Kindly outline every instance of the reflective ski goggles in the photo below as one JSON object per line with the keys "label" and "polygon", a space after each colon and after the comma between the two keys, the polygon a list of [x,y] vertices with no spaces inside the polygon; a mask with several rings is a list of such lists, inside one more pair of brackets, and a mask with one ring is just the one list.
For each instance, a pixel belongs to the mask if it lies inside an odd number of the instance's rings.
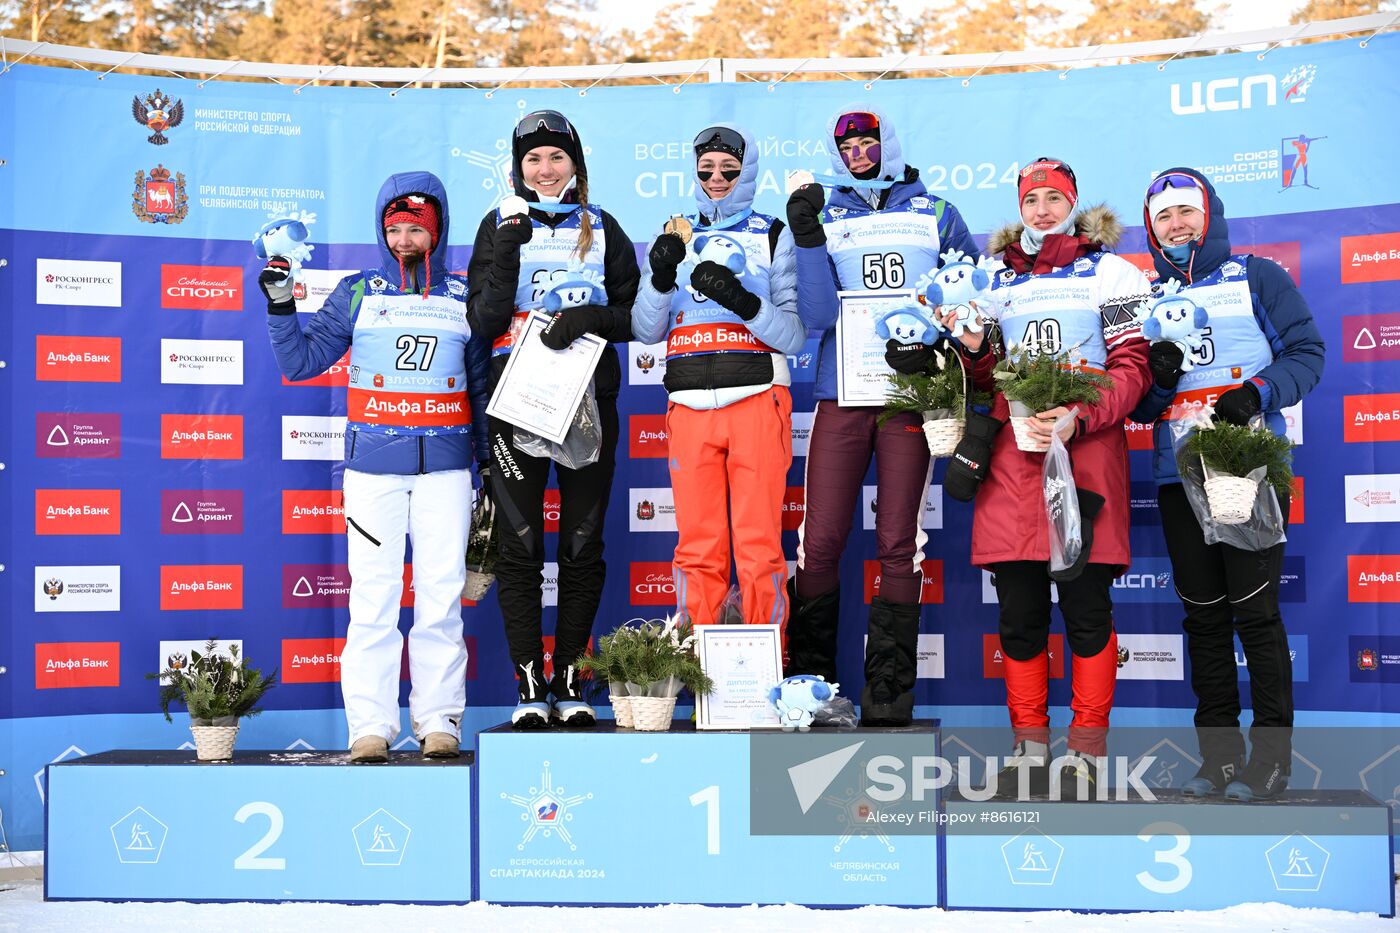
{"label": "reflective ski goggles", "polygon": [[701,131],[694,139],[693,146],[697,158],[708,152],[721,152],[729,154],[742,161],[745,150],[745,143],[741,134],[732,129],[724,127],[710,127]]}
{"label": "reflective ski goggles", "polygon": [[867,112],[853,112],[840,115],[837,119],[833,136],[838,139],[853,135],[878,135],[880,124],[879,119],[875,114]]}
{"label": "reflective ski goggles", "polygon": [[558,112],[551,110],[540,110],[528,114],[519,121],[514,132],[515,138],[522,138],[540,130],[544,130],[573,138],[575,134],[572,126],[568,119]]}
{"label": "reflective ski goggles", "polygon": [[1199,180],[1190,175],[1175,173],[1171,173],[1154,180],[1149,186],[1146,193],[1147,199],[1159,194],[1170,188],[1186,188],[1203,189]]}

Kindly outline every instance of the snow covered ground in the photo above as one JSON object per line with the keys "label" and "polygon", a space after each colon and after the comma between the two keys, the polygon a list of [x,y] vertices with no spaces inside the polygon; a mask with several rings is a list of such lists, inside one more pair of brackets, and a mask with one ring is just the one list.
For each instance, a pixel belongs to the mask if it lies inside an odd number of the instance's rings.
{"label": "snow covered ground", "polygon": [[572,933],[649,933],[657,929],[686,930],[724,929],[726,933],[817,928],[823,933],[886,932],[904,929],[936,929],[941,933],[983,933],[1024,930],[1039,933],[1094,933],[1131,930],[1135,933],[1175,933],[1179,931],[1294,931],[1298,933],[1353,933],[1397,930],[1396,921],[1336,911],[1294,908],[1276,904],[1252,904],[1211,912],[1093,915],[1052,912],[1008,913],[952,912],[873,907],[850,910],[816,911],[794,906],[727,908],[672,906],[652,908],[571,908],[503,907],[478,903],[456,907],[400,906],[349,906],[329,904],[170,904],[44,903],[40,881],[0,882],[0,931],[22,933],[54,931],[215,931],[294,930],[298,933],[342,933],[346,930],[391,929],[426,931],[569,929]]}

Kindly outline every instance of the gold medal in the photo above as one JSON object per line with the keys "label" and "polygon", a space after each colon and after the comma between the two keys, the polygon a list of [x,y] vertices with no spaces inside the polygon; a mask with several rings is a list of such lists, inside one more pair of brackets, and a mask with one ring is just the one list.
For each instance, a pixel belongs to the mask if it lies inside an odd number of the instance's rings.
{"label": "gold medal", "polygon": [[693,234],[693,228],[691,223],[683,216],[677,215],[669,219],[664,226],[663,232],[677,235],[683,242],[687,244],[691,241]]}

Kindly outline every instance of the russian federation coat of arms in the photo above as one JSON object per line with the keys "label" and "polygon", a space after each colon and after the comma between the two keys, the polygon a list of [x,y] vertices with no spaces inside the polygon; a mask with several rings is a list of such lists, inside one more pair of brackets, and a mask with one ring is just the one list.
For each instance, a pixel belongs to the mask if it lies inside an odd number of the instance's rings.
{"label": "russian federation coat of arms", "polygon": [[176,127],[182,122],[184,114],[182,100],[172,100],[163,94],[159,88],[143,100],[139,97],[133,97],[132,106],[132,114],[137,123],[153,131],[146,140],[154,145],[166,145],[170,140],[163,135],[166,130]]}
{"label": "russian federation coat of arms", "polygon": [[136,171],[132,206],[133,212],[142,222],[175,224],[182,222],[188,214],[188,204],[183,173],[175,173],[171,181],[172,172],[159,164],[147,174],[140,170]]}

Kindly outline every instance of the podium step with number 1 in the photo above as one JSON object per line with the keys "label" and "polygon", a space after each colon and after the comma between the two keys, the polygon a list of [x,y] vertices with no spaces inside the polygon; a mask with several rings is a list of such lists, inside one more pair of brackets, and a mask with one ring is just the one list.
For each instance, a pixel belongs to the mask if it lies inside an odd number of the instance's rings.
{"label": "podium step with number 1", "polygon": [[[634,732],[603,724],[591,731],[513,732],[506,726],[480,734],[479,865],[481,899],[497,903],[602,904],[676,903],[934,906],[938,895],[938,840],[934,834],[892,837],[870,831],[857,822],[846,836],[751,834],[750,780],[789,783],[786,771],[751,775],[751,742],[766,737],[745,732],[696,732],[691,723],[677,721],[667,733]],[[818,735],[838,736],[855,745],[867,731],[814,730],[807,735],[766,735],[802,748],[823,748]],[[930,755],[936,750],[936,725],[922,723]]]}

